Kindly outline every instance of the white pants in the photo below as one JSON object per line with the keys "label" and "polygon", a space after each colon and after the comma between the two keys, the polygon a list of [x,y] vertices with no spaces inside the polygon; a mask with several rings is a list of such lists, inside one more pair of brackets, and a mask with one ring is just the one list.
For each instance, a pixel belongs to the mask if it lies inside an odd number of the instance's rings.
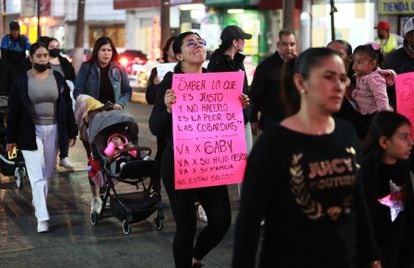
{"label": "white pants", "polygon": [[22,150],[22,152],[25,162],[26,167],[32,190],[32,202],[35,209],[35,215],[38,221],[46,221],[50,219],[46,203],[50,179],[53,177],[58,149],[57,124],[53,125],[36,125],[36,138],[37,150]]}

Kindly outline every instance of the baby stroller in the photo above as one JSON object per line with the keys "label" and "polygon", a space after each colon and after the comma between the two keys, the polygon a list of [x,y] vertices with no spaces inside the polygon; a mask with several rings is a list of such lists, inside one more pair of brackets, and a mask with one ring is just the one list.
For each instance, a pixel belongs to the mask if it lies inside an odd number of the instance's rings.
{"label": "baby stroller", "polygon": [[2,175],[7,176],[14,176],[16,184],[19,189],[22,189],[23,185],[23,180],[27,175],[23,156],[19,150],[9,155],[6,150],[6,129],[3,123],[3,121],[7,115],[8,109],[8,100],[7,96],[0,96],[0,171]]}
{"label": "baby stroller", "polygon": [[[94,159],[98,159],[101,167],[100,173],[102,181],[102,200],[105,205],[109,198],[109,209],[104,208],[99,213],[91,210],[90,221],[93,226],[97,225],[99,220],[107,216],[114,216],[120,220],[123,233],[127,235],[131,233],[132,229],[131,224],[142,221],[157,211],[154,221],[155,226],[158,231],[163,228],[163,217],[160,194],[154,191],[152,182],[156,164],[154,160],[149,159],[152,150],[148,147],[138,146],[138,127],[132,115],[125,111],[113,110],[97,113],[89,124],[88,137],[90,147]],[[120,134],[134,144],[117,151],[109,158],[105,153],[105,148],[107,147],[108,139],[115,133]],[[118,193],[114,185],[118,182],[136,186],[136,191],[131,193]]]}

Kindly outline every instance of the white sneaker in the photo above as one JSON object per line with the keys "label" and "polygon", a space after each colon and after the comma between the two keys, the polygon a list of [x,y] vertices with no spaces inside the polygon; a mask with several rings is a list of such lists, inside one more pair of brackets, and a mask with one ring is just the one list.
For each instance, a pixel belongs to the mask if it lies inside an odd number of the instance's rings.
{"label": "white sneaker", "polygon": [[207,222],[206,223],[208,222],[207,216],[205,211],[201,205],[198,205],[198,210],[197,208],[198,216],[199,220],[203,222]]}
{"label": "white sneaker", "polygon": [[100,213],[102,209],[103,203],[103,202],[100,196],[95,196],[91,201],[91,212],[96,211],[94,212]]}
{"label": "white sneaker", "polygon": [[37,230],[38,233],[44,233],[49,231],[48,225],[48,221],[38,221]]}
{"label": "white sneaker", "polygon": [[59,162],[59,166],[69,169],[73,169],[74,167],[72,163],[70,162],[68,157],[66,157],[62,159]]}

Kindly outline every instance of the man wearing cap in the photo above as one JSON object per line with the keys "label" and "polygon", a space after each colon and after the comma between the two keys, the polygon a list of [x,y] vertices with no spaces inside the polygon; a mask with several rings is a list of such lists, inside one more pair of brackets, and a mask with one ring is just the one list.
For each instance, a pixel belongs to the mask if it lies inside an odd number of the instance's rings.
{"label": "man wearing cap", "polygon": [[23,61],[26,56],[26,50],[29,50],[31,45],[28,41],[26,36],[20,34],[20,27],[18,21],[12,21],[9,25],[10,30],[10,34],[5,35],[2,39],[1,44],[1,53],[2,57],[8,62],[15,71],[19,71]]}
{"label": "man wearing cap", "polygon": [[[410,72],[414,72],[414,17],[410,17],[406,22],[403,29],[404,39],[402,47],[396,50],[389,55],[385,62],[384,69],[392,69],[398,74]],[[389,98],[391,106],[396,108],[396,100],[395,87],[388,87],[387,91]]]}
{"label": "man wearing cap", "polygon": [[[279,40],[277,43],[277,51],[257,66],[250,89],[250,98],[253,103],[251,121],[252,131],[255,136],[258,132],[259,127],[263,130],[267,129],[274,123],[282,120],[285,116],[283,110],[280,100],[281,78],[282,68],[285,61],[296,56],[296,38],[293,31],[285,30],[281,30],[279,33]],[[259,118],[259,111],[260,113],[260,121]]]}
{"label": "man wearing cap", "polygon": [[[246,71],[243,63],[245,56],[241,53],[244,49],[245,44],[245,40],[248,40],[252,38],[252,35],[244,32],[241,28],[235,25],[231,25],[224,28],[221,34],[221,43],[218,49],[215,50],[210,59],[207,69],[211,72],[223,72]],[[249,106],[243,110],[245,125],[249,122],[250,113],[251,113]],[[244,82],[243,93],[247,94],[248,87],[246,74],[244,74]]]}
{"label": "man wearing cap", "polygon": [[377,38],[374,40],[382,46],[381,51],[384,57],[384,58],[390,53],[402,45],[404,39],[400,36],[396,34],[390,33],[390,25],[388,22],[384,21],[379,21],[377,25],[373,28],[377,30]]}

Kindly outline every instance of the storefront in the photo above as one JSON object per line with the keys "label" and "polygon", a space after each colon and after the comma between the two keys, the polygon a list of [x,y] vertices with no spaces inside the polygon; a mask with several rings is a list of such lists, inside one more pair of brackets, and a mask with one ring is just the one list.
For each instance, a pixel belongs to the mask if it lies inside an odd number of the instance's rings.
{"label": "storefront", "polygon": [[205,3],[208,8],[210,20],[208,25],[203,27],[212,27],[210,21],[214,21],[215,23],[215,31],[207,31],[209,35],[207,40],[212,43],[212,47],[217,48],[221,42],[219,37],[223,28],[229,25],[237,25],[245,31],[252,34],[252,39],[246,40],[245,49],[243,53],[247,56],[245,62],[247,64],[257,65],[260,57],[264,57],[267,53],[267,43],[266,38],[267,26],[265,14],[258,9],[259,0],[206,0]]}
{"label": "storefront", "polygon": [[392,27],[393,32],[397,33],[403,37],[403,26],[410,17],[414,15],[414,0],[378,0],[378,14],[380,18],[386,20],[390,20],[394,23],[394,27]]}
{"label": "storefront", "polygon": [[[374,27],[377,20],[376,17],[376,7],[374,1],[361,1],[337,0],[335,3],[336,12],[334,12],[335,39],[341,39],[349,41],[353,47],[373,41],[376,34]],[[332,40],[331,31],[331,6],[328,0],[318,0],[320,1],[315,1],[311,8],[312,20],[311,44],[313,47],[318,46],[324,46]]]}

